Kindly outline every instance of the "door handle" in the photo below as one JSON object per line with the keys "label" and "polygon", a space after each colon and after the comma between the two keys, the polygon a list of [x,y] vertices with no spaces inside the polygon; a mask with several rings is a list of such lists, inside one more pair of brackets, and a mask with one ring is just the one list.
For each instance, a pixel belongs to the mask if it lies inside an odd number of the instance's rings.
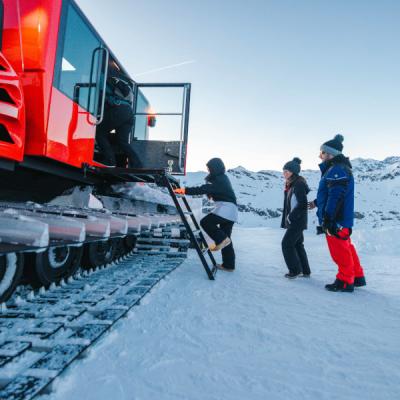
{"label": "door handle", "polygon": [[[99,125],[103,121],[104,117],[107,78],[109,57],[109,50],[104,47],[99,47],[93,50],[92,56],[90,74],[89,88],[89,92],[87,108],[88,109],[87,120],[90,124],[95,126]],[[101,62],[102,67],[98,69],[97,75],[95,80],[93,83],[93,72],[97,53],[104,53],[106,59],[102,59]],[[91,121],[89,116],[90,112],[90,108],[92,93],[92,87],[96,87],[95,104],[95,122]],[[103,74],[104,76],[102,88],[99,88],[99,83]],[[99,107],[100,109],[100,113],[98,113]]]}

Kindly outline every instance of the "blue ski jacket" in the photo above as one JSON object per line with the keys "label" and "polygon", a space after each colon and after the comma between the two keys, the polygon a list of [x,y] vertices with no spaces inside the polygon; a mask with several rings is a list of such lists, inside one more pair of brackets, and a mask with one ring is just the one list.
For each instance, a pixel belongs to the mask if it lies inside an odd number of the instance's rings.
{"label": "blue ski jacket", "polygon": [[316,202],[317,208],[317,215],[321,225],[325,216],[335,222],[340,226],[346,228],[352,228],[354,221],[354,178],[352,172],[352,167],[349,159],[342,155],[338,155],[332,159],[319,165],[321,172],[321,179],[319,184]]}

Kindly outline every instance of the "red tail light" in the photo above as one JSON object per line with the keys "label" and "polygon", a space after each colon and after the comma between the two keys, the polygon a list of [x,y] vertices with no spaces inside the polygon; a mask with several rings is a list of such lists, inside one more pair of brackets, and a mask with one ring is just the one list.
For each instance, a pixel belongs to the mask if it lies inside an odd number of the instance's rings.
{"label": "red tail light", "polygon": [[152,128],[156,126],[156,116],[154,115],[148,115],[147,120],[147,126]]}

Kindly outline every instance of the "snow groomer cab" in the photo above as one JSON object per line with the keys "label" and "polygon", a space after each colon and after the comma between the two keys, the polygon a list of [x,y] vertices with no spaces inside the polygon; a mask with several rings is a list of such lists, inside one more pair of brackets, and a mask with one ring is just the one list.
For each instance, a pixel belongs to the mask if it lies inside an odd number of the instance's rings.
{"label": "snow groomer cab", "polygon": [[[173,174],[185,174],[190,98],[190,83],[138,83],[129,74],[77,5],[73,0],[0,0],[0,261],[0,302],[8,298],[21,278],[45,286],[71,275],[78,265],[84,263],[93,265],[109,261],[117,237],[120,243],[129,236],[129,219],[137,212],[133,209],[125,215],[118,215],[112,210],[99,210],[92,214],[85,208],[72,210],[70,206],[49,206],[50,201],[76,187],[92,187],[100,193],[113,185],[135,180],[135,165],[129,162],[126,145],[133,150],[138,160],[137,181],[151,181],[151,171],[158,170]],[[106,142],[115,158],[114,166],[105,162],[104,145],[100,145],[99,134],[109,118],[110,104],[118,108],[120,99],[132,114],[131,125],[122,147],[118,129],[110,125]],[[118,86],[122,83],[127,88],[122,95]],[[91,223],[97,218],[99,222],[97,227]],[[135,57],[133,40],[131,57]]]}

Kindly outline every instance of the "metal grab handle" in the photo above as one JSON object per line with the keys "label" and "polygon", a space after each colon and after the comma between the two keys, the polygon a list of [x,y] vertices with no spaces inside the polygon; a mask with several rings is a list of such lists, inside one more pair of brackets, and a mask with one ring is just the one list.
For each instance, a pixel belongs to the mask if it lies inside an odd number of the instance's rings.
{"label": "metal grab handle", "polygon": [[[186,157],[186,151],[188,132],[189,115],[190,105],[190,92],[191,86],[187,84],[184,85],[183,98],[182,110],[181,133],[180,141],[179,156],[179,163],[178,167],[182,173],[184,169],[184,159],[183,154],[185,151],[185,159]],[[184,142],[186,145],[184,150],[183,146]]]}
{"label": "metal grab handle", "polygon": [[[88,102],[87,107],[88,113],[87,117],[88,123],[95,126],[100,125],[104,118],[105,101],[106,95],[106,89],[108,69],[109,55],[109,50],[105,47],[99,47],[93,50],[92,56],[90,73],[89,90]],[[104,68],[99,68],[95,82],[99,82],[103,73],[104,77],[102,91],[102,95],[100,98],[99,93],[100,92],[98,84],[92,82],[95,61],[95,57],[97,53],[104,52],[105,56]],[[92,90],[93,86],[97,88],[96,93],[96,97],[95,101],[96,107],[95,109],[96,113],[95,120],[94,122],[90,121],[89,115],[90,113],[90,106]],[[100,114],[97,113],[100,105]]]}
{"label": "metal grab handle", "polygon": [[[104,74],[103,88],[102,92],[101,105],[100,118],[96,121],[96,125],[98,125],[103,121],[104,117],[105,102],[106,96],[106,92],[107,76],[108,72],[109,54],[109,50],[105,47],[101,49],[104,51],[105,55],[105,61],[103,74]],[[98,75],[101,76],[101,75],[102,74]]]}

